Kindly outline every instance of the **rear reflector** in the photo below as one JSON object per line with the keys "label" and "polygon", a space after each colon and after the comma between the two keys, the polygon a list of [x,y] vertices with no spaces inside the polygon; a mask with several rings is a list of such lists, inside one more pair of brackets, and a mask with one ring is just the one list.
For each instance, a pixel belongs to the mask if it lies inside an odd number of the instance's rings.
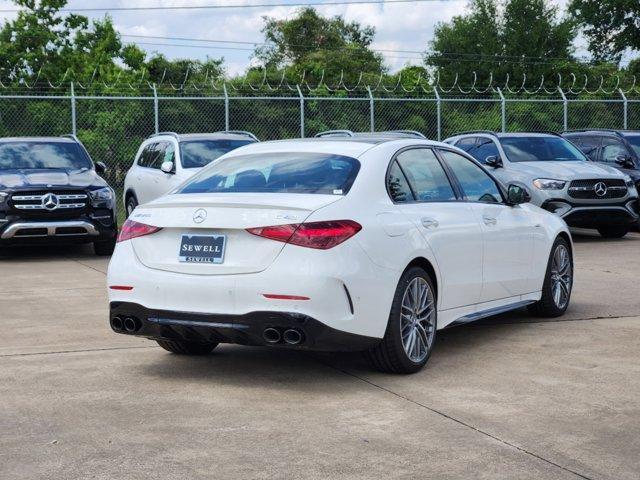
{"label": "rear reflector", "polygon": [[109,286],[109,289],[115,290],[128,291],[133,290],[134,287],[132,286],[112,285],[114,286]]}
{"label": "rear reflector", "polygon": [[264,297],[269,299],[284,300],[310,300],[310,297],[291,295],[269,294],[263,294]]}
{"label": "rear reflector", "polygon": [[326,221],[262,227],[246,229],[249,233],[269,239],[304,247],[326,250],[336,246],[353,236],[361,230],[362,226],[356,222],[351,220],[337,220],[333,221]]}
{"label": "rear reflector", "polygon": [[123,225],[121,230],[118,236],[117,242],[120,242],[143,236],[151,234],[161,230],[161,228],[145,224],[128,219],[127,219]]}

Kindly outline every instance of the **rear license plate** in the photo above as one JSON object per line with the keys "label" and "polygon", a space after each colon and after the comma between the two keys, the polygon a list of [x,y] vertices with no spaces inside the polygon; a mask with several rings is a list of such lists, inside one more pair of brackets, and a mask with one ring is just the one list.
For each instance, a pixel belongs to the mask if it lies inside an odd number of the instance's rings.
{"label": "rear license plate", "polygon": [[211,263],[218,264],[223,263],[226,240],[226,235],[182,235],[181,244],[179,254],[179,261],[189,263]]}

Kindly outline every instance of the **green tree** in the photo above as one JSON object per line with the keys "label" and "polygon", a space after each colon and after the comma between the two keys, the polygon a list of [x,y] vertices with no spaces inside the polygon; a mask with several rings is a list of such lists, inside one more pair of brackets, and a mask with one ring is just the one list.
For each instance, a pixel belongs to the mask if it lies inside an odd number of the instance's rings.
{"label": "green tree", "polygon": [[453,18],[451,22],[437,25],[430,51],[425,60],[426,64],[435,68],[443,82],[452,82],[457,74],[460,80],[469,83],[476,72],[479,87],[491,78],[504,81],[507,75],[520,80],[523,74],[539,82],[542,75],[547,76],[569,70],[574,61],[572,44],[576,34],[575,22],[567,18],[559,18],[557,8],[550,5],[547,0],[507,0],[501,4],[494,0],[471,0],[467,13]]}
{"label": "green tree", "polygon": [[622,55],[627,49],[640,50],[640,2],[636,0],[570,0],[569,10],[577,20],[583,24],[583,31],[589,41],[589,49],[595,59],[619,61]]}

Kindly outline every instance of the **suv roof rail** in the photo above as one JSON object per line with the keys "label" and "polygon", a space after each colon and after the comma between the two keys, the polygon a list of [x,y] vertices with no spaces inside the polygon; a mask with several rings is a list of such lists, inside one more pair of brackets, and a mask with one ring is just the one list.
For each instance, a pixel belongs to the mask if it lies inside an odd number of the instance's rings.
{"label": "suv roof rail", "polygon": [[331,130],[320,132],[315,135],[315,137],[319,138],[324,137],[339,136],[354,137],[355,135],[353,131],[344,129],[339,129],[335,130]]}
{"label": "suv roof rail", "polygon": [[497,133],[493,131],[489,130],[468,130],[470,131],[465,131],[454,133],[456,134],[451,135],[451,137],[463,135],[474,134],[487,134],[495,136],[497,136]]}
{"label": "suv roof rail", "polygon": [[621,131],[625,131],[626,130],[621,130],[602,128],[585,128],[583,129],[572,129],[563,131],[563,133],[574,133],[597,132],[602,132],[613,133],[619,136],[622,136]]}
{"label": "suv roof rail", "polygon": [[59,136],[62,138],[68,138],[72,139],[77,142],[80,143],[81,143],[77,135],[73,134],[64,134]]}
{"label": "suv roof rail", "polygon": [[231,134],[247,136],[251,138],[256,141],[260,141],[259,140],[256,135],[248,131],[240,130],[224,130],[220,131],[217,131],[213,133],[220,134]]}
{"label": "suv roof rail", "polygon": [[177,139],[179,139],[179,137],[178,133],[170,131],[166,131],[162,132],[155,133],[149,136],[149,138],[151,138],[159,136],[171,136]]}
{"label": "suv roof rail", "polygon": [[399,129],[397,130],[391,130],[383,132],[381,133],[393,133],[404,134],[417,137],[417,138],[428,139],[425,135],[420,132],[415,130]]}

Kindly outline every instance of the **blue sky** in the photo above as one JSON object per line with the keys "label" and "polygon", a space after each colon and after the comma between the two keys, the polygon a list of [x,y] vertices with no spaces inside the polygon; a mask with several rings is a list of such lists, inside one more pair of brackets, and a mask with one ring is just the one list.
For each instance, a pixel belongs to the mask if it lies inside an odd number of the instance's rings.
{"label": "blue sky", "polygon": [[[249,42],[259,42],[263,40],[260,31],[264,23],[263,17],[268,16],[283,19],[291,17],[298,7],[267,7],[259,8],[208,10],[115,12],[111,14],[117,29],[123,34],[168,37],[180,37]],[[318,7],[319,12],[325,15],[343,15],[350,21],[354,20],[375,27],[377,32],[374,49],[424,51],[433,36],[434,27],[438,22],[450,20],[453,16],[464,12],[467,0],[447,0],[430,2],[376,5],[330,5]],[[153,39],[135,39],[123,36],[124,41],[140,44],[147,52],[158,51],[171,58],[185,58],[224,57],[228,75],[232,75],[243,72],[251,63],[251,51],[238,50],[252,45],[225,44],[235,49],[215,48],[222,45],[202,44],[205,48],[148,45],[148,43],[195,43]],[[97,0],[69,0],[69,7],[131,6],[239,4],[267,3],[275,0]],[[394,70],[408,64],[420,64],[420,55],[416,53],[399,53],[385,52],[384,56],[388,65]],[[578,54],[585,54],[584,40],[578,39]],[[0,0],[0,8],[10,8],[14,5],[8,0]],[[561,10],[565,8],[566,0],[554,0]],[[100,18],[104,13],[85,13],[88,17]],[[0,13],[0,18],[12,16]],[[287,3],[287,0],[278,0],[277,3]]]}

